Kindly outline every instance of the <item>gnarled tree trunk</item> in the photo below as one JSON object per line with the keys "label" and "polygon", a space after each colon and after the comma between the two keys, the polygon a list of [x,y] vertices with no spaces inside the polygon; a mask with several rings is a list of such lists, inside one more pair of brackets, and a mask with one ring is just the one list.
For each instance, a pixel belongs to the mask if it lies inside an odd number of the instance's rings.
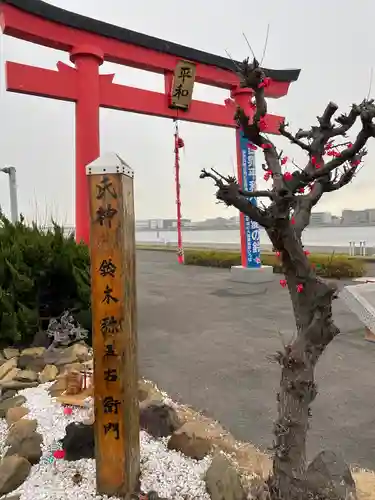
{"label": "gnarled tree trunk", "polygon": [[[275,424],[273,475],[269,481],[272,499],[293,500],[305,499],[306,442],[310,413],[310,405],[316,396],[317,391],[314,379],[314,370],[320,356],[339,331],[332,321],[332,302],[336,295],[336,286],[317,277],[304,251],[301,239],[303,230],[309,225],[312,209],[324,194],[340,189],[352,180],[366,152],[364,147],[370,137],[375,137],[375,106],[373,100],[365,100],[359,105],[353,105],[349,114],[338,116],[335,126],[331,120],[339,107],[331,101],[318,119],[319,124],[306,131],[300,129],[294,136],[289,132],[285,123],[280,124],[280,134],[307,153],[308,161],[304,168],[297,167],[293,172],[283,171],[289,160],[278,152],[274,144],[264,135],[267,106],[263,90],[271,83],[255,59],[251,65],[246,59],[240,69],[241,86],[251,88],[253,92],[252,116],[248,116],[242,108],[237,110],[235,118],[252,145],[263,150],[265,161],[265,180],[272,180],[272,188],[264,190],[245,191],[234,177],[225,177],[214,170],[212,174],[203,169],[200,178],[211,177],[218,188],[216,197],[228,206],[232,206],[265,228],[270,239],[281,260],[286,280],[280,283],[288,288],[293,307],[296,325],[295,338],[276,356],[282,368],[280,390],[278,394],[278,418]],[[347,141],[340,144],[333,143],[337,137],[346,135],[359,117],[362,126],[353,143]],[[269,205],[255,206],[250,199],[265,198],[270,200]]]}
{"label": "gnarled tree trunk", "polygon": [[311,412],[310,405],[316,396],[317,392],[314,376],[314,372],[317,361],[327,346],[339,332],[332,320],[332,301],[335,297],[336,287],[319,279],[312,270],[300,240],[290,235],[288,225],[278,230],[269,230],[270,237],[279,252],[294,311],[296,327],[296,335],[293,341],[285,347],[284,352],[279,352],[277,358],[282,368],[280,390],[277,396],[278,416],[274,429],[275,438],[274,447],[273,479],[270,483],[274,498],[301,499],[304,491],[304,477],[306,469],[306,440]]}

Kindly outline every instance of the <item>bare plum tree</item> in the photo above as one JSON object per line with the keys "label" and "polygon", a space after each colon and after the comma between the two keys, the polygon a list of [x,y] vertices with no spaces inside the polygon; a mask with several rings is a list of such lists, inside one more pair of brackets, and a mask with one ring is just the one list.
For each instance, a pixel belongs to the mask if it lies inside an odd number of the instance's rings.
{"label": "bare plum tree", "polygon": [[[274,427],[275,434],[273,472],[269,485],[272,498],[292,499],[301,498],[301,493],[305,486],[304,477],[306,469],[306,439],[309,423],[310,405],[317,395],[317,389],[314,379],[315,366],[326,347],[340,333],[332,319],[332,302],[337,296],[336,284],[320,279],[316,274],[304,250],[301,238],[303,230],[308,226],[312,209],[324,194],[340,189],[352,180],[366,152],[364,148],[369,138],[375,137],[375,108],[374,101],[366,99],[361,103],[352,105],[350,112],[332,119],[339,107],[331,101],[318,119],[318,124],[309,130],[300,130],[294,135],[288,131],[286,122],[280,125],[280,134],[307,153],[306,167],[283,173],[285,160],[265,134],[264,118],[267,112],[267,105],[263,89],[270,83],[256,59],[250,64],[247,58],[240,68],[241,86],[252,89],[254,115],[251,121],[242,109],[237,109],[235,119],[249,141],[263,150],[265,177],[270,179],[272,186],[269,190],[245,192],[233,176],[225,177],[215,171],[203,170],[200,177],[213,179],[217,187],[216,198],[229,206],[233,206],[265,229],[280,259],[285,277],[280,283],[288,288],[295,316],[296,334],[294,338],[277,357],[282,369],[280,391],[277,395],[278,407],[278,417]],[[345,135],[357,121],[362,125],[354,141],[335,145],[335,138]],[[251,204],[249,198],[268,198],[268,206]]]}

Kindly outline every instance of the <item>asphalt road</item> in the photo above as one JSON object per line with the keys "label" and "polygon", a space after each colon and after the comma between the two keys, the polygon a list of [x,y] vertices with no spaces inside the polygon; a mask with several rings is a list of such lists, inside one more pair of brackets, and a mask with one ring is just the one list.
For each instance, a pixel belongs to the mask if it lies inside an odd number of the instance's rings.
{"label": "asphalt road", "polygon": [[[272,444],[272,425],[276,409],[275,396],[280,374],[278,365],[272,363],[266,358],[281,347],[282,338],[287,339],[293,334],[293,318],[287,292],[280,287],[277,275],[273,284],[251,286],[229,282],[229,271],[177,265],[174,254],[165,252],[139,251],[137,255],[138,276],[139,348],[140,371],[142,375],[153,380],[174,398],[201,410],[219,421],[239,439],[251,442],[264,450]],[[312,407],[313,414],[308,444],[309,459],[323,449],[330,449],[342,453],[348,463],[375,470],[375,345],[363,340],[363,326],[341,301],[337,300],[334,305],[334,317],[342,332],[329,347],[318,364],[316,375],[319,393]]]}

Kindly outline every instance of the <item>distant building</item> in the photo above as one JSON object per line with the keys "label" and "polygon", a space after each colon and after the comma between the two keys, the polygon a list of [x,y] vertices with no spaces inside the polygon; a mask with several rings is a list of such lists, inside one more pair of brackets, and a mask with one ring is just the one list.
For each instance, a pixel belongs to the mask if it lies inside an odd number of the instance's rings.
{"label": "distant building", "polygon": [[368,209],[369,219],[369,223],[371,224],[375,224],[375,209]]}
{"label": "distant building", "polygon": [[[141,230],[150,230],[154,231],[163,230],[170,230],[177,229],[177,219],[150,219],[148,220],[140,220],[136,221],[136,229]],[[182,227],[191,227],[191,219],[181,219],[181,223]]]}
{"label": "distant building", "polygon": [[237,228],[239,225],[239,216],[235,216],[228,219],[220,217],[217,218],[207,219],[203,221],[195,222],[194,227],[201,229],[213,229],[211,230],[220,229],[226,229]]}
{"label": "distant building", "polygon": [[331,213],[329,212],[312,212],[311,214],[310,221],[311,225],[327,225],[332,224],[333,218]]}
{"label": "distant building", "polygon": [[342,215],[342,224],[347,225],[366,225],[374,222],[374,217],[375,209],[366,209],[364,210],[343,210]]}
{"label": "distant building", "polygon": [[138,229],[148,229],[149,227],[149,220],[137,220],[135,224],[137,230]]}

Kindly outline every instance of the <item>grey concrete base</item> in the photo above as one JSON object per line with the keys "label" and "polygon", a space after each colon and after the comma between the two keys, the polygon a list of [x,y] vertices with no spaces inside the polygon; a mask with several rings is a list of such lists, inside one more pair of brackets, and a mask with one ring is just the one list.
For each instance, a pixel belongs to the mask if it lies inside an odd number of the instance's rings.
{"label": "grey concrete base", "polygon": [[253,284],[257,284],[269,282],[274,281],[273,266],[263,266],[259,268],[247,268],[240,266],[231,266],[230,277],[231,281]]}

